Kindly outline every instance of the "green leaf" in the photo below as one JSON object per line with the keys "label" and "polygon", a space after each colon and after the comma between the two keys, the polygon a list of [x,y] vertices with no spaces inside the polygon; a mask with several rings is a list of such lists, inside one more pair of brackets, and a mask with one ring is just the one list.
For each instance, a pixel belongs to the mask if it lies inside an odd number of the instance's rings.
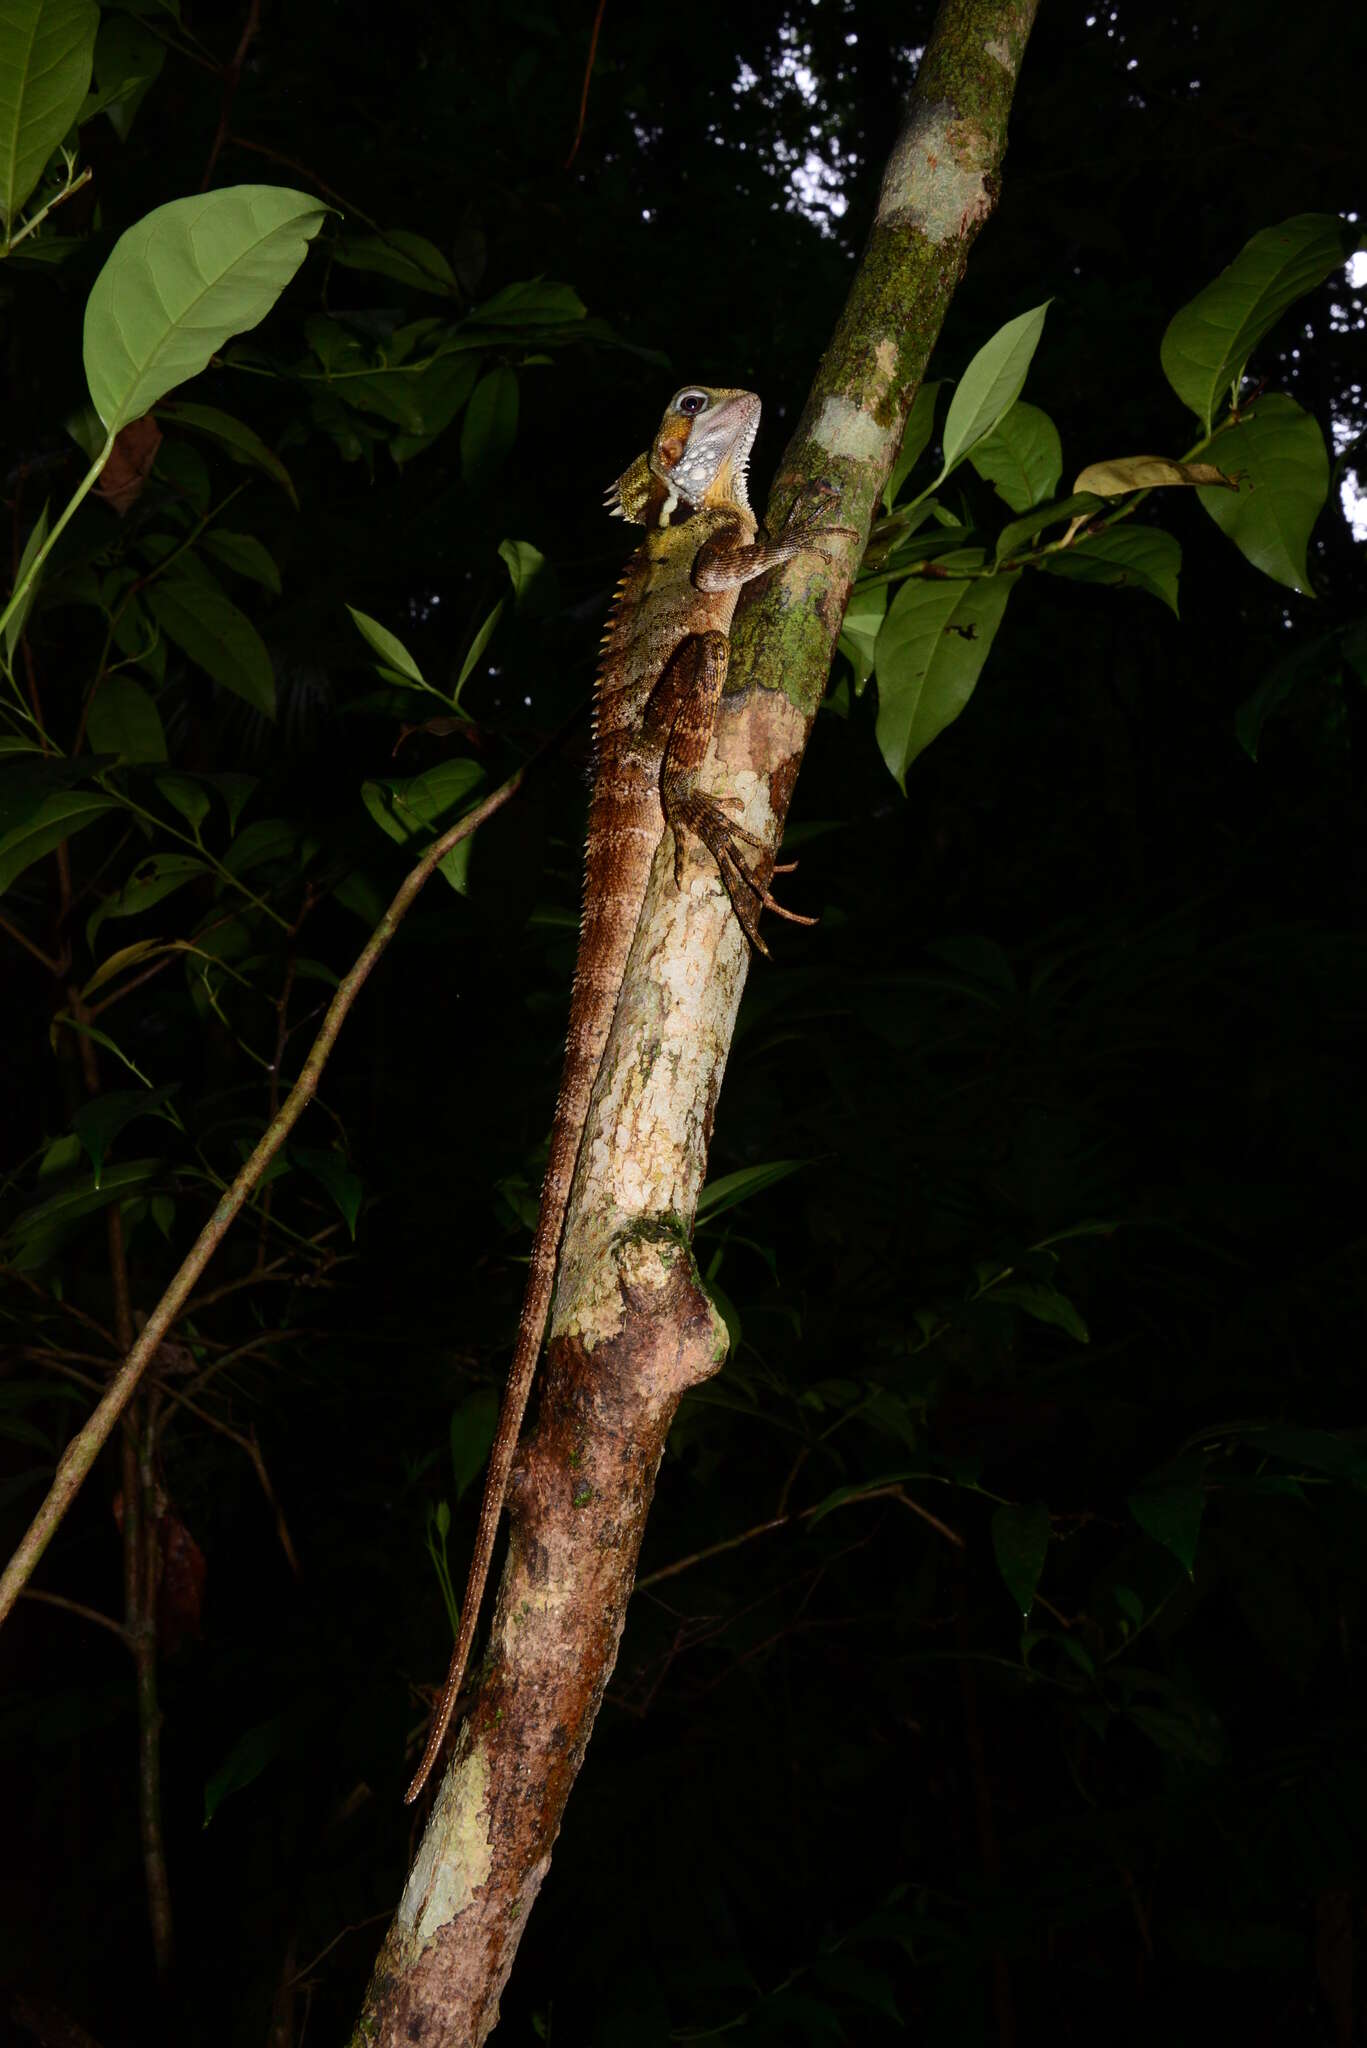
{"label": "green leaf", "polygon": [[782,1159],[757,1166],[743,1168],[708,1182],[700,1194],[696,1210],[696,1222],[710,1221],[722,1213],[786,1178],[810,1164],[807,1159]]}
{"label": "green leaf", "polygon": [[996,1563],[1004,1583],[1022,1617],[1028,1620],[1043,1569],[1050,1539],[1050,1520],[1047,1508],[1041,1504],[1017,1504],[998,1507],[991,1518],[991,1536]]}
{"label": "green leaf", "polygon": [[499,1411],[499,1397],[493,1389],[480,1389],[455,1406],[450,1419],[450,1443],[456,1498],[461,1499],[483,1470],[493,1439]]}
{"label": "green leaf", "polygon": [[742,1340],[742,1325],[739,1311],[734,1301],[714,1277],[703,1276],[702,1283],[704,1290],[726,1330],[726,1355],[734,1359],[738,1354]]}
{"label": "green leaf", "polygon": [[387,666],[419,686],[428,687],[418,665],[399,638],[369,615],[348,604],[347,610],[366,642]]}
{"label": "green leaf", "polygon": [[314,1715],[313,1704],[305,1702],[283,1714],[249,1728],[235,1744],[224,1761],[205,1783],[203,1825],[207,1828],[224,1800],[250,1786],[277,1758],[297,1744]]}
{"label": "green leaf", "polygon": [[215,407],[178,400],[159,409],[159,416],[163,423],[169,421],[206,435],[222,446],[231,459],[242,465],[257,468],[278,483],[298,509],[298,500],[291,476],[283,463],[251,428]]}
{"label": "green leaf", "polygon": [[846,2003],[878,2013],[899,2027],[906,2025],[897,2005],[893,1980],[887,1972],[868,1963],[845,1950],[820,1953],[812,1960],[811,1971],[813,1979]]}
{"label": "green leaf", "polygon": [[156,788],[163,797],[186,821],[197,838],[200,827],[211,811],[211,799],[199,778],[179,773],[167,773],[154,778]]}
{"label": "green leaf", "polygon": [[[41,572],[25,592],[24,596],[6,622],[4,633],[7,666],[13,667],[15,656],[41,577]],[[19,562],[14,584],[15,590],[22,586],[34,559],[46,540],[49,528],[49,509],[50,501],[46,501],[27,537]]]}
{"label": "green leaf", "polygon": [[241,813],[259,785],[260,777],[232,772],[209,774],[203,777],[222,797],[228,812],[230,833],[235,833]]}
{"label": "green leaf", "polygon": [[158,1115],[175,1124],[178,1120],[167,1111],[167,1105],[181,1084],[175,1081],[150,1090],[120,1090],[100,1095],[82,1105],[73,1116],[73,1129],[91,1162],[95,1187],[100,1189],[103,1165],[116,1136],[137,1118],[144,1115]]}
{"label": "green leaf", "polygon": [[498,553],[508,570],[514,593],[515,604],[521,609],[545,568],[545,556],[529,542],[505,539],[499,543]]}
{"label": "green leaf", "polygon": [[1329,460],[1317,421],[1285,395],[1271,394],[1257,400],[1239,422],[1220,433],[1217,445],[1222,464],[1238,481],[1238,491],[1204,487],[1197,492],[1203,508],[1252,565],[1276,581],[1304,595],[1314,596],[1305,559],[1310,535],[1329,491]]}
{"label": "green leaf", "polygon": [[1131,522],[1081,538],[1071,549],[1043,557],[1037,566],[1067,579],[1114,586],[1130,586],[1151,593],[1177,614],[1181,548],[1176,538],[1159,528],[1137,526]]}
{"label": "green leaf", "polygon": [[277,596],[281,594],[282,584],[278,566],[262,542],[253,535],[220,529],[211,529],[201,536],[199,543],[201,549],[240,576],[260,584]]}
{"label": "green leaf", "polygon": [[518,415],[518,384],[515,372],[501,365],[481,377],[469,400],[462,423],[460,441],[462,473],[467,483],[477,490],[490,482],[502,465],[516,438]]}
{"label": "green leaf", "polygon": [[126,421],[143,415],[176,386],[199,373],[229,338],[256,326],[271,309],[300,266],[328,208],[308,195],[273,186],[238,186],[171,202],[151,212],[121,236],[91,290],[85,312],[84,361],[91,398],[110,436]]}
{"label": "green leaf", "polygon": [[105,920],[142,914],[198,875],[208,872],[207,864],[196,856],[183,853],[163,853],[146,857],[138,863],[123,886],[98,906],[86,922],[86,942],[93,951],[96,934]]}
{"label": "green leaf", "polygon": [[27,867],[94,822],[103,814],[120,807],[113,798],[77,789],[49,797],[25,824],[0,836],[0,894],[5,893],[13,882]]}
{"label": "green leaf", "polygon": [[[391,838],[418,854],[449,828],[468,806],[467,798],[483,779],[483,770],[471,760],[452,759],[409,781],[366,782],[361,790],[364,803],[377,824]],[[440,871],[459,894],[466,889],[471,840],[460,841],[439,863]]]}
{"label": "green leaf", "polygon": [[231,874],[239,878],[254,868],[271,861],[290,859],[296,851],[301,829],[293,820],[269,818],[253,822],[238,834],[224,856],[222,864]]}
{"label": "green leaf", "polygon": [[8,749],[0,765],[0,833],[10,835],[36,818],[49,798],[66,791],[90,773],[91,760],[75,760],[58,756],[43,756],[35,750]]}
{"label": "green leaf", "polygon": [[1089,516],[1107,509],[1105,500],[1095,493],[1074,493],[1064,498],[1035,508],[1020,518],[1007,524],[998,536],[995,549],[995,560],[999,565],[1019,552],[1022,544],[1050,526]]}
{"label": "green leaf", "polygon": [[923,453],[933,431],[937,399],[943,380],[935,380],[920,386],[909,413],[900,448],[883,491],[882,500],[886,512],[891,512],[901,486]]}
{"label": "green leaf", "polygon": [[167,638],[217,682],[271,718],[275,717],[275,685],[270,655],[252,623],[217,586],[174,572],[147,589],[144,599]]}
{"label": "green leaf", "polygon": [[97,753],[111,754],[131,763],[163,761],[167,758],[166,740],[156,702],[142,684],[126,674],[105,675],[91,701],[87,730],[91,745]]}
{"label": "green leaf", "polygon": [[979,475],[990,484],[1013,511],[1023,513],[1047,500],[1057,487],[1062,469],[1062,445],[1055,425],[1042,409],[1018,400],[987,435],[970,451],[969,460]]}
{"label": "green leaf", "polygon": [[[1228,1761],[1229,1746],[1217,1716],[1194,1701],[1182,1701],[1170,1709],[1137,1704],[1126,1708],[1126,1717],[1162,1751],[1186,1760],[1216,1766]],[[1200,1953],[1201,1963],[1208,1965],[1211,1947],[1204,1943]]]}
{"label": "green leaf", "polygon": [[1083,1345],[1091,1342],[1087,1325],[1071,1301],[1059,1291],[1043,1283],[1017,1281],[990,1290],[990,1300],[1016,1306],[1024,1313],[1041,1322],[1061,1329]]}
{"label": "green leaf", "polygon": [[1266,1428],[1250,1427],[1235,1432],[1236,1437],[1261,1455],[1277,1458],[1297,1468],[1307,1468],[1347,1482],[1367,1492],[1367,1446],[1353,1436],[1291,1426],[1271,1426]]}
{"label": "green leaf", "polygon": [[168,942],[156,937],[137,941],[114,952],[93,972],[80,991],[83,999],[88,997],[127,968],[166,951],[180,950],[179,942]]}
{"label": "green leaf", "polygon": [[1151,1538],[1170,1551],[1190,1577],[1194,1577],[1194,1563],[1205,1501],[1202,1482],[1203,1460],[1186,1460],[1129,1495],[1128,1506],[1137,1523]]}
{"label": "green leaf", "polygon": [[1003,326],[975,355],[957,386],[946,419],[943,438],[943,466],[938,481],[943,480],[980,440],[987,436],[1017,401],[1037,346],[1050,301],[1046,301]]}
{"label": "green leaf", "polygon": [[16,1216],[3,1236],[9,1261],[18,1271],[31,1271],[49,1262],[71,1228],[95,1212],[145,1186],[162,1168],[162,1160],[151,1158],[125,1163],[112,1168],[97,1182],[92,1175]]}
{"label": "green leaf", "polygon": [[320,1182],[335,1203],[347,1225],[350,1237],[354,1241],[357,1221],[364,1193],[363,1182],[335,1151],[300,1147],[291,1145],[290,1158]]}
{"label": "green leaf", "polygon": [[1353,245],[1352,231],[1333,214],[1303,214],[1256,234],[1218,277],[1175,315],[1164,334],[1160,351],[1161,366],[1171,386],[1209,434],[1217,403],[1242,374],[1252,349],[1296,300],[1305,295],[1347,260]]}
{"label": "green leaf", "polygon": [[456,680],[454,696],[458,697],[461,689],[482,657],[502,616],[505,603],[500,599],[494,606],[477,632],[463,661]]}
{"label": "green leaf", "polygon": [[49,1028],[49,1038],[55,1050],[57,1030],[61,1028],[69,1029],[103,1047],[134,1075],[145,1088],[151,1088],[153,1084],[132,1059],[112,1037],[97,1027],[82,1023],[67,1012],[61,1012],[54,1017]]}
{"label": "green leaf", "polygon": [[0,7],[0,203],[0,217],[12,233],[18,213],[39,183],[48,160],[71,126],[89,88],[99,16],[95,0],[2,0]]}
{"label": "green leaf", "polygon": [[439,296],[450,296],[458,293],[459,287],[450,263],[438,247],[421,235],[408,230],[394,229],[381,236],[340,238],[331,253],[334,262],[343,267],[381,275]]}
{"label": "green leaf", "polygon": [[876,641],[886,613],[889,587],[881,584],[863,588],[855,584],[841,626],[838,649],[850,663],[853,671],[856,695],[861,695],[874,668]]}
{"label": "green leaf", "polygon": [[963,711],[975,688],[1013,586],[1012,578],[1000,576],[967,580],[909,579],[898,592],[877,639],[875,654],[878,687],[877,742],[888,768],[904,789],[907,770],[920,752]]}
{"label": "green leaf", "polygon": [[571,286],[536,279],[507,286],[488,301],[471,309],[467,317],[468,324],[507,327],[568,324],[584,319],[586,312],[585,305]]}
{"label": "green leaf", "polygon": [[166,46],[150,31],[126,12],[110,12],[103,15],[94,50],[94,76],[98,88],[79,109],[78,120],[82,125],[103,110],[120,142],[126,141],[143,100],[163,68]]}

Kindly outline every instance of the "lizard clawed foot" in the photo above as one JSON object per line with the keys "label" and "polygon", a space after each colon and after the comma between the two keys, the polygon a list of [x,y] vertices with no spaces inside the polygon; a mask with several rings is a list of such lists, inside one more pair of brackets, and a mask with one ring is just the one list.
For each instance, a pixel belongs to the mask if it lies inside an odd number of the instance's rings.
{"label": "lizard clawed foot", "polygon": [[858,530],[850,527],[819,524],[819,514],[826,503],[839,497],[837,490],[825,480],[813,479],[802,484],[785,520],[780,537],[786,543],[824,555],[830,552],[822,543],[839,537],[858,538]]}
{"label": "lizard clawed foot", "polygon": [[[682,878],[682,834],[686,829],[702,842],[714,859],[736,915],[751,944],[767,958],[770,951],[758,932],[759,909],[766,908],[790,923],[811,927],[819,920],[792,911],[773,897],[767,886],[760,882],[741,859],[737,847],[744,844],[764,851],[766,842],[726,817],[721,801],[695,792],[681,799],[671,810],[670,822],[674,830],[676,882]],[[773,867],[774,874],[792,872],[796,862]]]}

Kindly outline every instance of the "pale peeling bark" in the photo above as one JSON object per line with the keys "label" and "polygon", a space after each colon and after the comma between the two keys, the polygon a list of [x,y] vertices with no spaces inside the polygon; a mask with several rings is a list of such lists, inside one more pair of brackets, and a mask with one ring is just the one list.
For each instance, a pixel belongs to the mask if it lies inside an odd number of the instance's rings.
{"label": "pale peeling bark", "polygon": [[[748,950],[710,859],[689,857],[679,890],[668,831],[657,857],[593,1101],[570,1202],[537,1421],[520,1454],[510,1506],[509,1547],[478,1696],[462,1729],[373,1977],[353,2044],[463,2048],[489,2038],[519,1938],[540,1885],[615,1659],[658,1465],[679,1399],[721,1366],[726,1337],[687,1252],[721,1081],[748,966]],[[913,399],[972,241],[992,208],[1012,94],[1037,0],[944,0],[883,185],[870,240],[774,489],[771,531],[802,482],[819,477],[839,494],[830,521],[860,529],[834,560],[808,554],[771,576],[737,616],[728,689],[705,774],[706,787],[742,800],[744,825],[777,839],[831,660],[853,574]]]}

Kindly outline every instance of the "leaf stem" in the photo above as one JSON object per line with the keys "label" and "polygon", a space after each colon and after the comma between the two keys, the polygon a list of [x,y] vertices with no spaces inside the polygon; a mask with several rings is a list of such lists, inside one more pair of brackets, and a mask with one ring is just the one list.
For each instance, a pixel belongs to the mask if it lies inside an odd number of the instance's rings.
{"label": "leaf stem", "polygon": [[113,450],[115,435],[111,433],[60,515],[0,614],[0,635],[30,590],[57,540],[99,477]]}

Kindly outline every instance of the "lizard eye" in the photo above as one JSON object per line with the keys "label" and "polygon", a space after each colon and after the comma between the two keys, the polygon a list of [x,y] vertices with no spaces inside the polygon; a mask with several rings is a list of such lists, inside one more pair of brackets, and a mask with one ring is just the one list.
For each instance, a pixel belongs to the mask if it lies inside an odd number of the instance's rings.
{"label": "lizard eye", "polygon": [[706,409],[708,402],[707,394],[697,389],[686,389],[678,395],[674,403],[674,409],[688,417],[694,416]]}

